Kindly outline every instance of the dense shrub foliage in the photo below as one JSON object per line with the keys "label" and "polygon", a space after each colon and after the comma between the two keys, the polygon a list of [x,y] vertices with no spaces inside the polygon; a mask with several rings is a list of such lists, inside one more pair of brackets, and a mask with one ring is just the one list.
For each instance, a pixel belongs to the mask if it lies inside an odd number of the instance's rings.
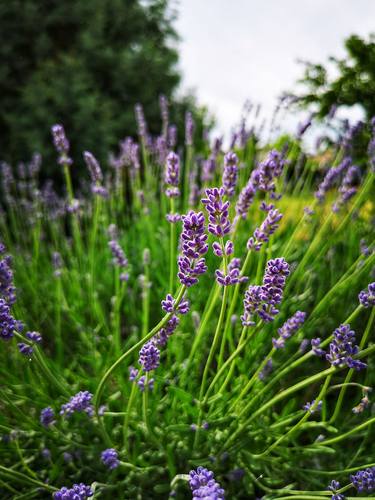
{"label": "dense shrub foliage", "polygon": [[1,167],[3,207],[0,220],[2,235],[0,274],[1,399],[0,426],[1,435],[0,498],[54,498],[58,499],[111,498],[131,499],[202,498],[210,499],[343,498],[347,495],[371,495],[375,483],[372,399],[375,301],[374,268],[373,192],[375,149],[374,130],[359,167],[352,158],[353,127],[334,145],[313,156],[303,153],[301,128],[296,138],[272,148],[254,132],[259,127],[243,123],[226,149],[221,141],[198,137],[191,114],[186,116],[185,149],[176,150],[176,130],[169,122],[167,103],[162,99],[162,134],[150,137],[141,106],[137,106],[138,141],[127,138],[120,142],[119,154],[110,156],[108,169],[103,171],[95,157],[99,143],[82,154],[88,170],[81,182],[73,185],[70,178],[77,160],[70,150],[70,130],[56,124],[51,131],[58,162],[53,168],[64,184],[65,196],[57,195],[52,182],[39,182],[44,168],[39,154],[13,171],[5,162]]}

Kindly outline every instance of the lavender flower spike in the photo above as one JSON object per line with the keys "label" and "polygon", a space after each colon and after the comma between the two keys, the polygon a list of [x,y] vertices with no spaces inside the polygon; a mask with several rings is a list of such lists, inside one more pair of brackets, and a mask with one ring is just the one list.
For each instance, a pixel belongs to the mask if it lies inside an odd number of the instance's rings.
{"label": "lavender flower spike", "polygon": [[102,182],[103,180],[103,176],[101,168],[98,161],[97,160],[89,151],[85,151],[83,154],[84,159],[87,166],[93,183],[97,184]]}
{"label": "lavender flower spike", "polygon": [[255,229],[253,236],[248,240],[247,245],[248,250],[254,249],[255,251],[259,251],[264,243],[268,242],[270,236],[275,232],[278,227],[278,223],[283,216],[278,209],[271,209],[267,214],[266,218],[262,223],[260,227]]}
{"label": "lavender flower spike", "polygon": [[228,152],[224,157],[224,168],[222,182],[223,188],[225,193],[228,197],[232,197],[234,195],[237,182],[238,174],[238,159],[237,155],[233,152]]}
{"label": "lavender flower spike", "polygon": [[40,422],[44,427],[48,427],[50,425],[54,423],[55,414],[52,408],[51,407],[47,407],[43,409],[42,408],[40,415]]}
{"label": "lavender flower spike", "polygon": [[74,484],[72,488],[63,487],[59,490],[53,494],[54,500],[84,500],[87,498],[92,497],[94,493],[90,487],[82,483]]}
{"label": "lavender flower spike", "polygon": [[145,372],[151,371],[155,369],[159,366],[160,360],[160,352],[158,348],[154,344],[151,340],[142,347],[139,353],[139,363],[142,367]]}
{"label": "lavender flower spike", "polygon": [[205,499],[210,500],[224,500],[225,496],[225,492],[215,480],[213,472],[205,468],[200,466],[195,470],[190,471],[189,475],[190,477],[189,481],[190,487],[192,491],[192,495],[193,500]]}
{"label": "lavender flower spike", "polygon": [[306,317],[306,312],[297,311],[294,315],[285,322],[282,327],[278,329],[279,337],[278,339],[272,338],[273,346],[277,349],[285,347],[285,340],[291,337],[301,326],[304,322]]}
{"label": "lavender flower spike", "polygon": [[104,465],[109,469],[112,470],[116,468],[120,465],[120,462],[118,458],[118,454],[116,450],[112,448],[109,448],[101,452],[101,460]]}
{"label": "lavender flower spike", "polygon": [[359,471],[355,474],[350,476],[351,481],[358,492],[371,492],[375,490],[375,467],[371,467],[361,471]]}
{"label": "lavender flower spike", "polygon": [[359,352],[359,348],[355,343],[355,332],[350,329],[350,324],[343,324],[334,331],[333,335],[333,339],[329,346],[329,352],[326,356],[326,359],[334,366],[339,366],[346,365],[350,368],[360,370],[366,367],[366,364],[358,360],[354,360],[353,356]]}
{"label": "lavender flower spike", "polygon": [[80,391],[70,399],[68,403],[61,406],[60,415],[65,415],[69,417],[75,412],[84,412],[91,416],[93,415],[93,407],[91,402],[93,396],[90,392],[86,391]]}
{"label": "lavender flower spike", "polygon": [[362,290],[359,294],[358,298],[361,305],[366,308],[375,306],[375,282],[371,282],[368,286],[367,290]]}
{"label": "lavender flower spike", "polygon": [[51,130],[53,139],[54,145],[57,151],[60,155],[58,159],[58,163],[62,165],[71,165],[73,162],[71,158],[68,155],[70,147],[69,141],[66,137],[64,129],[62,125],[58,124],[52,126]]}
{"label": "lavender flower spike", "polygon": [[229,201],[223,202],[223,197],[225,193],[224,188],[212,188],[206,189],[206,197],[201,200],[205,206],[208,213],[209,224],[208,225],[208,231],[212,234],[218,237],[221,237],[230,232],[231,226],[229,219]]}
{"label": "lavender flower spike", "polygon": [[175,197],[179,196],[180,192],[178,187],[179,183],[180,163],[178,155],[173,152],[170,152],[167,157],[166,160],[165,175],[164,179],[165,183],[169,186],[165,192],[168,197]]}

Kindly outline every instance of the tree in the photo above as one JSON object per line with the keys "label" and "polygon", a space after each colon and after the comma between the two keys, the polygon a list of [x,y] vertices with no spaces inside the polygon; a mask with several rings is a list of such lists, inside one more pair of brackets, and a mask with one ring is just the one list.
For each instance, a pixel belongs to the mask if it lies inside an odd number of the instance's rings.
{"label": "tree", "polygon": [[[134,105],[138,102],[142,102],[150,131],[154,133],[159,131],[160,117],[158,95],[163,94],[172,99],[180,78],[176,65],[178,58],[176,47],[177,35],[173,27],[174,14],[169,7],[168,0],[63,0],[9,0],[0,4],[0,29],[2,36],[0,47],[0,92],[2,103],[2,113],[0,117],[0,155],[2,159],[13,162],[29,157],[33,151],[40,151],[54,169],[55,154],[51,145],[50,128],[56,122],[64,125],[72,146],[72,153],[77,159],[85,148],[92,151],[103,162],[109,152],[124,135],[135,135]],[[175,116],[181,123],[183,116]]]}
{"label": "tree", "polygon": [[321,118],[329,115],[332,107],[360,105],[364,110],[368,120],[375,116],[375,35],[371,34],[367,41],[355,35],[350,36],[345,42],[347,56],[343,59],[332,57],[328,58],[338,73],[337,77],[330,77],[329,70],[322,64],[315,64],[308,62],[304,62],[305,68],[304,74],[300,82],[307,88],[303,94],[293,96],[300,107],[313,107]]}

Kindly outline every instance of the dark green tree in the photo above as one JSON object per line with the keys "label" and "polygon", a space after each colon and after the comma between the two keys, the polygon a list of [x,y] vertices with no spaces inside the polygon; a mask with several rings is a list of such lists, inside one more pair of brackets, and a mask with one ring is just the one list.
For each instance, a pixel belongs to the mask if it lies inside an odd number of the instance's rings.
{"label": "dark green tree", "polygon": [[294,95],[299,106],[315,109],[321,118],[327,116],[333,106],[352,106],[358,104],[364,109],[367,119],[371,119],[375,114],[375,35],[371,34],[367,41],[355,35],[350,36],[345,42],[346,56],[342,60],[331,56],[329,60],[333,66],[337,76],[333,77],[330,76],[329,66],[321,64],[314,64],[310,62],[304,62],[304,75],[299,81],[305,88],[304,92]]}
{"label": "dark green tree", "polygon": [[[35,151],[41,151],[51,171],[55,166],[53,160],[55,154],[51,145],[50,126],[56,122],[64,125],[72,147],[72,153],[77,159],[85,148],[92,151],[104,163],[110,148],[115,148],[118,141],[126,135],[135,135],[134,105],[138,102],[143,104],[149,130],[154,133],[160,130],[159,94],[163,94],[173,101],[174,93],[181,78],[175,64],[179,61],[176,46],[178,38],[173,26],[175,14],[170,8],[168,0],[47,0],[9,0],[0,3],[0,30],[1,34],[0,55],[0,95],[2,112],[0,118],[0,158],[13,162],[27,158]],[[181,125],[187,101],[194,105],[194,100],[185,100],[177,104],[177,111],[173,117]]]}

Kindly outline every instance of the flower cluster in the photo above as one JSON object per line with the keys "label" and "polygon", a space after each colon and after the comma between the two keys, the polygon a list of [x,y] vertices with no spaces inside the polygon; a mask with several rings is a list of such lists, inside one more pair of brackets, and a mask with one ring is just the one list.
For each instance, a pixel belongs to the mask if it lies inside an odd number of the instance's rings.
{"label": "flower cluster", "polygon": [[130,368],[129,366],[129,380],[132,382],[137,382],[139,389],[143,392],[147,386],[148,390],[153,390],[154,386],[154,379],[152,378],[146,380],[146,376],[141,376],[137,381],[138,373],[139,375],[139,370],[131,366]]}
{"label": "flower cluster", "polygon": [[358,298],[361,305],[366,308],[375,306],[375,282],[373,282],[368,285],[367,290],[362,290],[359,294]]}
{"label": "flower cluster", "polygon": [[185,142],[187,146],[192,146],[193,144],[193,137],[194,133],[195,125],[191,112],[187,112],[186,114],[185,121]]}
{"label": "flower cluster", "polygon": [[137,124],[138,130],[138,134],[144,142],[147,138],[147,126],[146,122],[142,105],[138,103],[138,104],[135,105],[135,116]]}
{"label": "flower cluster", "polygon": [[254,170],[251,176],[251,180],[258,190],[261,191],[270,193],[271,197],[275,197],[274,193],[276,188],[275,183],[275,179],[281,176],[285,165],[286,161],[283,156],[283,154],[275,150],[271,150],[268,154],[265,160],[259,164],[257,168]]}
{"label": "flower cluster", "polygon": [[307,411],[312,414],[316,412],[320,412],[321,411],[323,402],[320,400],[315,406],[316,400],[312,400],[310,404],[310,402],[308,402],[303,405],[303,409]]}
{"label": "flower cluster", "polygon": [[84,159],[89,171],[91,178],[92,184],[91,189],[93,193],[100,196],[104,198],[108,196],[108,192],[106,188],[102,186],[103,176],[101,168],[96,158],[90,152],[86,151],[83,154]]}
{"label": "flower cluster", "polygon": [[240,217],[244,219],[246,218],[248,211],[254,199],[257,190],[255,185],[252,179],[250,178],[246,185],[241,191],[238,198],[235,209],[236,211],[236,217],[238,218]]}
{"label": "flower cluster", "polygon": [[229,201],[224,202],[223,197],[225,193],[224,188],[210,188],[205,190],[206,197],[201,200],[205,207],[208,213],[208,218],[209,222],[208,227],[208,231],[212,234],[218,237],[222,237],[230,232],[231,226],[229,219]]}
{"label": "flower cluster", "polygon": [[42,408],[40,415],[40,422],[44,427],[48,427],[50,425],[54,423],[55,414],[53,409],[51,407],[47,407],[43,409]]}
{"label": "flower cluster", "polygon": [[0,260],[0,296],[10,305],[14,304],[16,300],[15,289],[13,281],[13,272],[11,266],[12,259],[10,255],[5,255],[5,247],[0,241],[0,256],[3,256]]}
{"label": "flower cluster", "polygon": [[346,365],[350,368],[360,370],[366,367],[366,364],[358,360],[354,360],[353,356],[359,352],[359,348],[355,343],[355,332],[350,329],[350,325],[346,324],[342,324],[333,332],[333,339],[329,346],[329,353],[326,354],[326,359],[334,366],[339,366]]}
{"label": "flower cluster", "polygon": [[128,273],[124,272],[128,265],[128,261],[123,250],[114,234],[115,228],[112,224],[110,231],[112,239],[107,243],[110,249],[113,257],[112,261],[114,265],[119,267],[123,271],[120,276],[120,281],[127,281],[128,277]]}
{"label": "flower cluster", "polygon": [[198,276],[205,273],[207,269],[203,255],[207,252],[208,248],[207,242],[207,234],[205,234],[204,227],[205,220],[202,212],[189,211],[187,214],[182,216],[183,226],[183,230],[181,234],[181,254],[178,259],[178,276],[182,284],[188,287],[192,286],[198,282]]}
{"label": "flower cluster", "polygon": [[332,500],[344,500],[345,498],[345,496],[341,494],[336,493],[339,488],[340,488],[340,484],[338,481],[334,480],[333,479],[329,485],[328,485],[327,489],[333,492],[331,499]]}
{"label": "flower cluster", "polygon": [[331,167],[327,172],[323,180],[318,187],[317,191],[315,192],[315,196],[319,202],[323,202],[327,193],[332,187],[337,179],[341,176],[343,172],[347,170],[351,163],[351,158],[346,156],[339,165],[335,167]]}
{"label": "flower cluster", "polygon": [[147,372],[151,371],[155,369],[159,366],[160,360],[160,351],[154,344],[153,339],[144,344],[139,353],[139,363],[144,371]]}
{"label": "flower cluster", "polygon": [[118,458],[118,452],[114,449],[112,447],[101,452],[101,460],[104,465],[109,469],[112,470],[116,468],[120,465],[120,462]]}
{"label": "flower cluster", "polygon": [[167,294],[166,298],[161,302],[162,308],[166,313],[173,313],[186,314],[189,312],[190,306],[189,302],[187,299],[183,298],[178,305],[176,309],[175,304],[175,300],[171,294]]}
{"label": "flower cluster", "polygon": [[285,340],[291,337],[301,326],[304,322],[306,318],[306,313],[304,312],[298,311],[284,323],[282,327],[278,329],[279,338],[275,339],[275,338],[272,339],[273,345],[276,349],[283,348],[285,345]]}
{"label": "flower cluster", "polygon": [[85,499],[93,496],[93,492],[90,486],[88,486],[82,483],[77,484],[73,484],[72,488],[63,487],[59,490],[53,494],[54,500],[85,500]]}
{"label": "flower cluster", "polygon": [[278,227],[278,223],[283,216],[277,208],[269,210],[265,219],[262,223],[260,227],[255,229],[253,236],[248,240],[247,245],[248,250],[252,249],[256,251],[260,250],[263,244],[269,241],[269,237],[275,232]]}
{"label": "flower cluster", "polygon": [[72,396],[68,403],[62,405],[60,412],[60,415],[65,415],[69,417],[76,412],[86,412],[89,416],[93,416],[93,410],[92,399],[93,395],[87,391],[81,391],[76,394]]}
{"label": "flower cluster", "polygon": [[224,168],[223,172],[222,185],[225,193],[228,197],[232,197],[234,195],[237,182],[238,174],[238,159],[237,155],[233,152],[228,152],[224,157]]}
{"label": "flower cluster", "polygon": [[355,474],[350,476],[350,479],[356,489],[360,492],[371,492],[375,490],[375,467],[371,467],[361,471],[359,471]]}
{"label": "flower cluster", "polygon": [[14,318],[11,313],[10,307],[4,299],[0,298],[0,338],[3,340],[10,340],[14,335],[14,331],[18,331],[22,329],[22,323]]}
{"label": "flower cluster", "polygon": [[173,333],[176,329],[179,323],[179,318],[175,315],[173,315],[169,320],[165,326],[159,330],[157,334],[154,336],[152,340],[157,347],[164,347],[166,344],[169,338]]}
{"label": "flower cluster", "polygon": [[169,186],[164,193],[169,197],[175,197],[179,196],[180,192],[178,187],[179,183],[180,163],[178,155],[173,152],[170,152],[167,157],[166,160],[165,174],[164,178],[165,184]]}
{"label": "flower cluster", "polygon": [[70,147],[69,141],[66,137],[64,129],[62,125],[57,124],[52,126],[51,130],[53,139],[54,145],[57,151],[60,155],[58,161],[59,164],[64,165],[72,165],[72,159],[68,155]]}
{"label": "flower cluster", "polygon": [[265,272],[262,285],[252,285],[245,291],[244,306],[244,313],[241,318],[243,326],[249,326],[254,325],[253,317],[256,313],[264,322],[271,322],[279,311],[275,306],[281,303],[286,279],[290,272],[289,265],[284,258],[278,258],[268,261]]}
{"label": "flower cluster", "polygon": [[358,189],[355,185],[358,181],[360,177],[360,170],[358,166],[352,165],[348,169],[344,177],[341,185],[339,189],[340,196],[338,200],[334,204],[332,208],[334,212],[338,212],[342,206],[346,204],[356,193]]}
{"label": "flower cluster", "polygon": [[224,500],[225,492],[215,480],[213,472],[203,467],[200,466],[195,470],[190,471],[189,476],[190,476],[189,481],[190,487],[192,491],[192,496],[193,500],[205,499],[214,500]]}

